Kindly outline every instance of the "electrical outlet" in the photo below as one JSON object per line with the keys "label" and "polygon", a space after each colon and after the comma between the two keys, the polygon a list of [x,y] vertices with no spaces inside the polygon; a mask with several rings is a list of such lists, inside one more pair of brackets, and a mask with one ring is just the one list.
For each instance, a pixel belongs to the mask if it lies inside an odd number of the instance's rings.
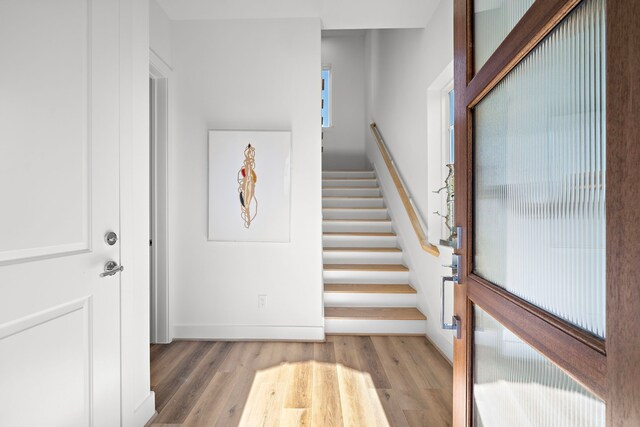
{"label": "electrical outlet", "polygon": [[261,308],[266,308],[267,306],[267,295],[258,295],[258,307]]}

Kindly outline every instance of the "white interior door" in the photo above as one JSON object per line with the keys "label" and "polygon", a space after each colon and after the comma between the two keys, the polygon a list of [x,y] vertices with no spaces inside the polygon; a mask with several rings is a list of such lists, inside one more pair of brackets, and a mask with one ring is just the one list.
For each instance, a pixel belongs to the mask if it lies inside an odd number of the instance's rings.
{"label": "white interior door", "polygon": [[0,426],[114,426],[120,423],[120,273],[100,278],[107,260],[119,263],[120,242],[108,246],[104,237],[107,231],[119,232],[119,2],[111,0],[0,0]]}

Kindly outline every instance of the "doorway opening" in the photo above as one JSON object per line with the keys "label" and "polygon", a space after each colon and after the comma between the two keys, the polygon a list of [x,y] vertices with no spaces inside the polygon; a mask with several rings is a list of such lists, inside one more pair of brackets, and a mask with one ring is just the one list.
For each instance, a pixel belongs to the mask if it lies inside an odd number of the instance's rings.
{"label": "doorway opening", "polygon": [[168,232],[168,163],[169,117],[169,86],[168,82],[170,70],[164,64],[156,65],[153,60],[150,65],[149,88],[150,137],[149,158],[150,166],[149,189],[150,193],[149,244],[150,266],[150,343],[166,343],[171,342],[169,299]]}

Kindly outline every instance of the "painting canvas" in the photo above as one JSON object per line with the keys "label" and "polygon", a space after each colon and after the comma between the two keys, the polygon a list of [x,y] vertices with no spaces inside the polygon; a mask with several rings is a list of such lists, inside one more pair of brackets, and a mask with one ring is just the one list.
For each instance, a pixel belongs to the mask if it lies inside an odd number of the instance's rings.
{"label": "painting canvas", "polygon": [[291,133],[287,131],[249,131],[209,130],[209,222],[208,239],[215,241],[256,242],[290,242],[290,177]]}

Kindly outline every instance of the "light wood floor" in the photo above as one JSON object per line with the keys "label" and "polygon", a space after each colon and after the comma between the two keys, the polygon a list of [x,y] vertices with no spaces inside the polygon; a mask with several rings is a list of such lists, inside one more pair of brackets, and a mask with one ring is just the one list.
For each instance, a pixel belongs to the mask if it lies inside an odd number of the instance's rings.
{"label": "light wood floor", "polygon": [[450,365],[425,338],[398,336],[328,336],[326,343],[240,342],[214,342],[178,341],[168,345],[151,345],[151,383],[156,395],[157,416],[149,424],[154,427],[185,426],[257,427],[262,426],[367,426],[451,426],[452,369]]}

